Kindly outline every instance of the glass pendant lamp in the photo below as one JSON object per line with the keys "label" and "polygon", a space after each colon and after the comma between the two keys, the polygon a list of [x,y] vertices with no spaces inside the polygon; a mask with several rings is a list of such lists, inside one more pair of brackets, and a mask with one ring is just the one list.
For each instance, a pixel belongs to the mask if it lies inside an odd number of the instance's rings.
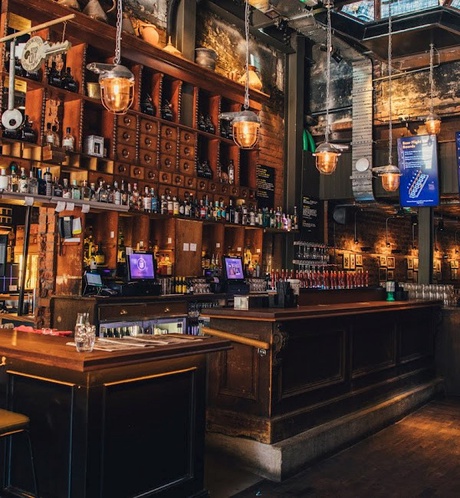
{"label": "glass pendant lamp", "polygon": [[439,134],[441,129],[441,120],[438,115],[434,111],[433,102],[434,86],[433,69],[434,49],[434,45],[432,42],[430,45],[430,71],[429,75],[430,87],[430,111],[428,115],[425,120],[426,129],[429,134]]}

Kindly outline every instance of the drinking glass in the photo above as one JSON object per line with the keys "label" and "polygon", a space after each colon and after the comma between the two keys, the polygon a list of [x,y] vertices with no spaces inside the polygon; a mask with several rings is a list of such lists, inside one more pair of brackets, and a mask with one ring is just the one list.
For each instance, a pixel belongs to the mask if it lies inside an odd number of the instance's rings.
{"label": "drinking glass", "polygon": [[74,339],[77,352],[89,352],[93,351],[95,342],[96,330],[96,326],[89,323],[89,313],[78,313],[75,328]]}

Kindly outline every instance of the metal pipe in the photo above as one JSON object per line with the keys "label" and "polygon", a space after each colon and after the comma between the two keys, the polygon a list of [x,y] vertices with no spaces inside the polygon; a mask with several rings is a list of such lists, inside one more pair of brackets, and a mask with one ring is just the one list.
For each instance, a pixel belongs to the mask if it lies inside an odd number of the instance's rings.
{"label": "metal pipe", "polygon": [[22,256],[22,266],[21,277],[20,281],[18,303],[18,308],[17,313],[19,317],[23,315],[24,296],[26,277],[28,250],[30,234],[31,215],[32,207],[33,206],[27,205],[26,210],[25,219],[23,251]]}

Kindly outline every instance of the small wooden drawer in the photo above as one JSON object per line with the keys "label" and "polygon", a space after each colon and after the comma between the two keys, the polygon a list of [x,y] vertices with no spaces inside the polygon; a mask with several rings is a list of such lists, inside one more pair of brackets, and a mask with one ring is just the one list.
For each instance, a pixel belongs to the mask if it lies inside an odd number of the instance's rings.
{"label": "small wooden drawer", "polygon": [[121,163],[116,163],[115,168],[115,174],[117,175],[124,176],[128,177],[130,174],[130,166],[129,164]]}
{"label": "small wooden drawer", "polygon": [[185,184],[184,175],[182,175],[174,173],[172,176],[172,181],[173,185],[180,187],[183,187]]}
{"label": "small wooden drawer", "polygon": [[239,195],[239,190],[238,186],[234,185],[229,185],[229,195],[231,196],[238,197]]}
{"label": "small wooden drawer", "polygon": [[175,156],[167,155],[162,155],[161,154],[159,163],[160,169],[168,171],[174,171],[176,168],[176,158]]}
{"label": "small wooden drawer", "polygon": [[180,144],[179,149],[179,154],[180,158],[190,159],[194,159],[195,157],[195,147],[192,146],[187,144]]}
{"label": "small wooden drawer", "polygon": [[158,141],[158,137],[154,135],[149,135],[142,133],[141,132],[139,143],[139,147],[146,149],[152,150],[156,150],[157,149]]}
{"label": "small wooden drawer", "polygon": [[125,161],[134,162],[136,159],[136,149],[134,146],[124,145],[120,145],[117,150],[118,159],[121,160]]}
{"label": "small wooden drawer", "polygon": [[208,188],[210,192],[215,193],[220,193],[220,191],[217,183],[213,181],[209,181]]}
{"label": "small wooden drawer", "polygon": [[158,181],[159,174],[158,170],[151,168],[145,168],[145,180],[147,181],[154,182]]}
{"label": "small wooden drawer", "polygon": [[160,151],[161,153],[170,154],[176,154],[177,148],[177,143],[171,140],[161,140],[160,143]]}
{"label": "small wooden drawer", "polygon": [[257,191],[254,189],[249,189],[249,200],[253,202],[256,202],[257,200]]}
{"label": "small wooden drawer", "polygon": [[240,191],[239,196],[244,199],[249,200],[249,188],[245,187],[240,187]]}
{"label": "small wooden drawer", "polygon": [[227,195],[230,193],[230,185],[226,183],[222,183],[218,184],[218,192],[222,194]]}
{"label": "small wooden drawer", "polygon": [[178,188],[170,186],[166,184],[161,184],[161,182],[158,186],[158,196],[164,195],[173,197],[178,195]]}
{"label": "small wooden drawer", "polygon": [[202,178],[198,178],[197,181],[197,190],[200,191],[207,191],[208,189],[208,180]]}
{"label": "small wooden drawer", "polygon": [[176,316],[186,315],[187,311],[187,305],[186,300],[182,302],[154,303],[118,304],[116,305],[103,305],[99,306],[99,318],[100,322],[106,322],[110,320],[122,320],[126,321],[140,319],[147,319],[159,317]]}
{"label": "small wooden drawer", "polygon": [[140,118],[140,132],[142,137],[142,134],[146,134],[150,136],[157,136],[158,134],[158,123],[155,121],[149,120],[144,118]]}
{"label": "small wooden drawer", "polygon": [[123,145],[127,145],[134,146],[136,145],[136,132],[137,131],[126,128],[118,127],[117,132],[117,146],[119,147]]}
{"label": "small wooden drawer", "polygon": [[130,177],[136,180],[143,180],[144,178],[144,173],[145,171],[143,167],[141,166],[131,165],[130,168]]}
{"label": "small wooden drawer", "polygon": [[161,137],[170,140],[177,140],[177,128],[170,126],[165,125],[161,125]]}
{"label": "small wooden drawer", "polygon": [[159,182],[165,184],[172,184],[172,173],[163,171],[162,171],[160,172],[159,173]]}
{"label": "small wooden drawer", "polygon": [[195,145],[196,143],[196,134],[186,130],[180,130],[180,142],[184,144]]}
{"label": "small wooden drawer", "polygon": [[197,178],[194,176],[185,176],[184,179],[184,186],[187,188],[195,190],[197,185]]}
{"label": "small wooden drawer", "polygon": [[179,161],[179,170],[182,174],[191,175],[195,175],[196,172],[195,161],[194,159],[186,159],[180,158]]}
{"label": "small wooden drawer", "polygon": [[126,128],[135,131],[136,129],[136,117],[130,114],[126,114],[122,116],[118,116],[117,121],[118,126]]}
{"label": "small wooden drawer", "polygon": [[139,152],[139,163],[144,166],[150,166],[157,165],[157,155],[156,151],[155,151],[140,149]]}

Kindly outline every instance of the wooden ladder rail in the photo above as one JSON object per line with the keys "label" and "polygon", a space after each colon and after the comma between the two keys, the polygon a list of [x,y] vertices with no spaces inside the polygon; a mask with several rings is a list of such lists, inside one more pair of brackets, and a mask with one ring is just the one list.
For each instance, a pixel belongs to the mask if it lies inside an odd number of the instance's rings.
{"label": "wooden ladder rail", "polygon": [[270,350],[270,343],[263,341],[258,340],[245,337],[235,334],[206,327],[202,327],[202,332],[209,335],[219,337],[233,341],[239,343],[247,345],[252,346],[261,350]]}

